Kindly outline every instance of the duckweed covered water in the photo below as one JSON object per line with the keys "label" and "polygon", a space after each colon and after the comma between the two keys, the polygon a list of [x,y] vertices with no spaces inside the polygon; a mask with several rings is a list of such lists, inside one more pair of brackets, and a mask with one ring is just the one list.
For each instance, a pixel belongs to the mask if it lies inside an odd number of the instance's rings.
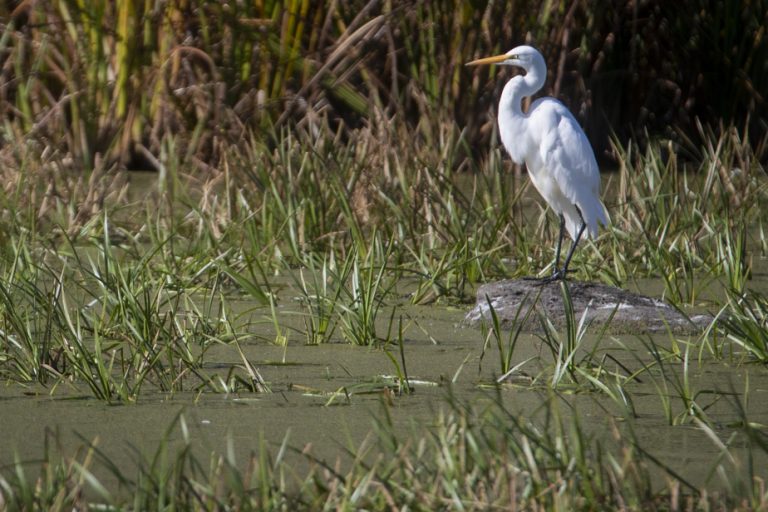
{"label": "duckweed covered water", "polygon": [[[665,466],[696,486],[719,487],[718,464],[745,475],[750,446],[738,432],[744,417],[761,429],[768,424],[768,373],[763,366],[743,362],[739,357],[719,362],[687,345],[692,340],[655,335],[592,337],[582,347],[583,355],[597,347],[592,359],[602,361],[607,371],[615,372],[624,398],[617,401],[590,384],[588,378],[553,388],[547,381],[553,356],[540,336],[523,334],[516,345],[513,364],[523,363],[514,379],[497,387],[498,359],[492,346],[485,349],[481,330],[460,326],[466,309],[454,307],[407,306],[402,311],[410,319],[403,344],[407,373],[413,393],[399,395],[397,371],[387,351],[400,363],[399,346],[369,348],[336,343],[313,346],[289,339],[286,347],[260,341],[272,337],[268,325],[250,341],[240,341],[245,357],[258,369],[271,393],[143,393],[136,404],[113,406],[61,385],[56,391],[36,387],[4,386],[0,399],[3,415],[0,442],[0,466],[7,467],[17,459],[36,464],[53,444],[69,454],[91,440],[119,468],[135,467],[140,452],[150,456],[162,440],[180,440],[184,435],[179,427],[167,432],[181,414],[194,452],[204,461],[213,453],[233,452],[239,461],[266,447],[276,451],[284,440],[298,451],[311,450],[312,456],[331,464],[349,464],[356,449],[374,434],[374,420],[387,413],[401,436],[416,435],[433,426],[439,410],[450,410],[452,400],[488,408],[499,399],[509,414],[543,425],[554,406],[567,417],[577,417],[585,436],[610,442],[617,432],[631,432],[638,446]],[[204,370],[217,371],[242,364],[237,352],[222,344],[209,350]],[[673,357],[655,367],[651,350],[683,354],[687,368]],[[767,476],[764,451],[753,462],[760,475]],[[310,463],[304,456],[290,454],[297,472]],[[696,423],[703,413],[713,430],[709,433]],[[278,314],[292,316],[298,312],[290,302]],[[638,375],[630,381],[622,380],[636,371]],[[661,483],[665,472],[656,468]]]}

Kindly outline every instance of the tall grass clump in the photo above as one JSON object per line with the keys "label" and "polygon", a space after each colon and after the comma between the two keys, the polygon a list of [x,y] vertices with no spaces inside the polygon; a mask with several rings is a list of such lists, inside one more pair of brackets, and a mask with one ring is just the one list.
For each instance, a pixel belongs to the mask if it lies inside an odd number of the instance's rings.
{"label": "tall grass clump", "polygon": [[[298,136],[287,134],[273,150],[256,143],[245,152],[233,151],[229,173],[241,184],[230,216],[221,219],[229,238],[244,240],[240,246],[249,259],[256,255],[266,272],[313,264],[320,254],[332,252],[336,261],[344,261],[352,249],[362,255],[383,252],[374,250],[378,237],[393,241],[388,272],[408,274],[418,281],[411,301],[423,303],[447,296],[465,300],[473,284],[490,276],[506,273],[506,244],[514,244],[522,236],[511,216],[513,196],[506,181],[491,176],[481,177],[467,190],[462,183],[466,178],[452,169],[449,160],[417,155],[411,141],[394,138],[391,146],[374,144],[365,137],[363,142],[335,138]],[[446,127],[447,137],[457,137],[456,127]],[[409,171],[411,165],[422,168],[414,175]],[[377,172],[379,163],[385,172]]]}
{"label": "tall grass clump", "polygon": [[[221,274],[200,272],[197,265],[187,268],[174,265],[169,268],[163,251],[168,240],[147,249],[142,258],[134,259],[131,252],[112,246],[106,225],[103,239],[94,245],[75,244],[71,241],[56,251],[30,248],[25,240],[16,240],[12,261],[3,263],[4,277],[0,284],[0,318],[3,340],[0,350],[0,371],[6,380],[21,383],[38,382],[54,391],[59,388],[89,393],[95,397],[110,402],[135,402],[147,387],[156,392],[172,393],[187,390],[220,392],[219,380],[204,368],[205,355],[213,345],[230,344],[246,329],[242,323],[232,324],[230,308],[223,295]],[[242,370],[247,374],[255,374],[246,360]]]}
{"label": "tall grass clump", "polygon": [[58,276],[36,262],[41,254],[34,255],[23,239],[12,242],[12,263],[3,265],[4,274],[0,284],[0,318],[3,342],[0,348],[0,373],[6,379],[45,384],[55,379],[63,362],[61,350],[55,340],[56,332],[64,328],[66,322],[61,297],[63,291]]}
{"label": "tall grass clump", "polygon": [[718,326],[727,339],[731,341],[738,349],[753,359],[763,363],[768,362],[768,298],[762,293],[754,291],[741,295],[729,294],[728,303],[723,308]]}
{"label": "tall grass clump", "polygon": [[765,200],[766,188],[761,184],[765,171],[759,161],[761,156],[732,129],[717,137],[709,134],[698,166],[680,163],[675,146],[650,145],[641,153],[636,146],[614,147],[620,164],[617,188],[617,204],[612,214],[614,222],[611,237],[613,274],[621,281],[637,276],[659,276],[665,281],[666,297],[674,302],[694,304],[705,289],[717,278],[722,277],[728,287],[736,291],[743,291],[750,276],[750,258],[746,248],[758,245],[757,235],[748,227],[764,220],[764,213],[756,205]]}
{"label": "tall grass clump", "polygon": [[374,345],[382,340],[378,334],[377,320],[385,305],[384,300],[394,285],[387,273],[387,262],[391,253],[392,241],[385,246],[379,238],[379,243],[373,246],[371,250],[361,259],[355,252],[350,253],[351,263],[348,259],[342,274],[348,274],[348,283],[344,289],[342,302],[339,307],[340,311],[339,320],[344,338],[357,345]]}

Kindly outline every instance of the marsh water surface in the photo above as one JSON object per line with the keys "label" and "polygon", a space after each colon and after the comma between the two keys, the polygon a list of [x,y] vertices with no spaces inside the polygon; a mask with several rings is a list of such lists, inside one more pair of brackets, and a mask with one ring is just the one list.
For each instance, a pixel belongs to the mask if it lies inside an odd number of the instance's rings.
{"label": "marsh water surface", "polygon": [[[515,348],[514,363],[525,362],[511,383],[494,385],[499,372],[498,357],[490,345],[484,350],[483,332],[461,325],[466,308],[433,306],[404,306],[402,313],[409,318],[403,348],[412,394],[398,394],[396,367],[386,352],[402,362],[398,345],[373,348],[334,343],[313,346],[289,339],[286,347],[263,341],[273,336],[268,323],[253,341],[240,342],[246,357],[256,367],[270,389],[270,393],[144,392],[135,404],[109,405],[62,386],[53,393],[41,387],[1,387],[2,423],[0,441],[0,464],[6,465],[18,459],[34,463],[43,459],[47,445],[58,445],[65,454],[91,440],[119,467],[135,466],[138,452],[150,456],[162,440],[179,440],[183,434],[176,420],[180,414],[195,451],[203,458],[232,449],[243,459],[266,446],[275,451],[284,441],[301,451],[310,446],[313,455],[332,464],[347,461],[373,430],[374,420],[387,410],[397,431],[407,434],[432,425],[439,410],[448,408],[448,397],[481,407],[499,399],[511,413],[537,422],[544,417],[552,400],[568,415],[576,415],[588,436],[610,439],[613,427],[628,428],[627,411],[606,395],[586,386],[563,385],[553,393],[542,379],[542,370],[552,364],[554,358],[540,336],[524,333]],[[741,403],[750,422],[768,426],[768,373],[759,365],[723,363],[692,350],[685,372],[679,364],[668,366],[666,382],[657,368],[624,386],[632,412],[631,426],[639,444],[664,464],[697,485],[718,482],[715,470],[725,456],[723,448],[693,422],[681,390],[669,383],[686,381],[689,393],[705,411],[722,443],[726,443],[741,465],[748,460],[744,442],[734,432],[742,418],[735,403]],[[626,375],[653,361],[648,348],[654,346],[685,352],[686,339],[667,336],[590,336],[583,351],[595,350],[611,369]],[[229,346],[212,347],[206,358],[205,370],[218,371],[241,364],[241,357]],[[290,300],[277,312],[288,324],[302,321]],[[269,307],[251,314],[269,316]],[[660,396],[669,400],[669,410],[664,409]],[[303,457],[294,454],[299,468]],[[757,467],[768,467],[761,459]]]}

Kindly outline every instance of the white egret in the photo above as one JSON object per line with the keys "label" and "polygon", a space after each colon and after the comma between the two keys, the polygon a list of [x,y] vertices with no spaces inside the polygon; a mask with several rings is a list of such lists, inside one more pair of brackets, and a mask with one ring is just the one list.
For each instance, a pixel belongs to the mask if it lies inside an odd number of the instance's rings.
{"label": "white egret", "polygon": [[[599,196],[600,180],[598,167],[593,151],[585,134],[569,110],[559,101],[548,96],[533,102],[527,112],[523,112],[521,103],[523,98],[534,94],[543,87],[547,73],[545,61],[537,50],[529,46],[519,46],[505,54],[471,61],[468,66],[491,64],[516,66],[525,70],[526,75],[513,77],[504,87],[498,106],[498,124],[502,143],[513,161],[518,164],[525,163],[533,185],[560,218],[560,227],[553,273],[547,280],[565,279],[573,253],[584,231],[593,239],[597,236],[598,222],[606,227],[608,223],[608,214]],[[560,253],[565,228],[573,241],[563,266],[559,269]]]}

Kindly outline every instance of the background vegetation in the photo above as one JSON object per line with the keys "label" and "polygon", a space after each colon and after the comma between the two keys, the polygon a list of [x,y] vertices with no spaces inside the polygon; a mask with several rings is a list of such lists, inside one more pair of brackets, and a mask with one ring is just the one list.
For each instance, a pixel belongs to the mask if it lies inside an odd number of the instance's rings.
{"label": "background vegetation", "polygon": [[733,125],[757,143],[766,131],[768,76],[768,4],[763,0],[626,1],[394,2],[389,1],[311,2],[307,0],[243,2],[176,1],[162,2],[88,2],[60,0],[49,2],[9,2],[0,7],[0,19],[4,20],[0,45],[0,113],[5,120],[4,153],[20,141],[35,141],[45,156],[80,170],[94,168],[97,158],[125,167],[152,168],[165,136],[178,135],[184,152],[199,167],[219,165],[223,146],[244,143],[252,134],[261,139],[271,137],[284,126],[306,130],[339,129],[350,135],[362,126],[377,134],[393,124],[431,145],[443,124],[458,124],[473,148],[487,148],[492,127],[489,116],[504,80],[463,68],[462,64],[478,56],[499,53],[521,43],[532,43],[544,52],[550,68],[546,92],[564,100],[579,117],[600,156],[607,156],[612,132],[624,144],[631,138],[659,137],[700,140],[696,122],[715,128]]}

